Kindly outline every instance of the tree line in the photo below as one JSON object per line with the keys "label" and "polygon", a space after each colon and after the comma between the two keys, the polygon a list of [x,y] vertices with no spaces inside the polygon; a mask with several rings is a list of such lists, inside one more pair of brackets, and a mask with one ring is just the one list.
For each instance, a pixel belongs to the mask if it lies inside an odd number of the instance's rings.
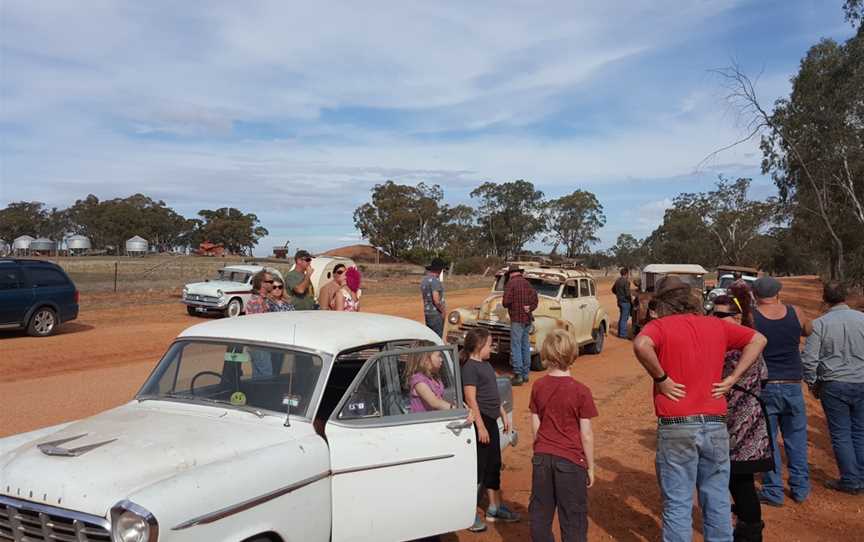
{"label": "tree line", "polygon": [[143,237],[160,252],[181,248],[196,247],[204,240],[222,245],[229,251],[236,254],[251,254],[253,248],[268,232],[260,223],[256,215],[228,207],[212,210],[200,210],[195,218],[186,218],[171,208],[163,201],[139,194],[104,201],[91,194],[67,208],[47,207],[41,202],[12,202],[0,211],[0,238],[10,243],[19,236],[28,235],[59,241],[73,234],[87,235],[94,247],[108,250],[120,255],[126,240],[136,235]]}
{"label": "tree line", "polygon": [[593,193],[581,189],[556,199],[549,199],[529,181],[519,180],[504,183],[484,182],[470,193],[474,205],[450,205],[444,202],[444,193],[440,186],[420,183],[415,186],[399,184],[391,180],[372,188],[371,201],[361,205],[354,212],[354,225],[364,237],[396,258],[423,263],[433,256],[455,259],[477,256],[512,258],[522,253],[528,243],[541,238],[552,247],[552,253],[570,257],[578,256],[598,241],[596,234],[606,221],[602,206]]}

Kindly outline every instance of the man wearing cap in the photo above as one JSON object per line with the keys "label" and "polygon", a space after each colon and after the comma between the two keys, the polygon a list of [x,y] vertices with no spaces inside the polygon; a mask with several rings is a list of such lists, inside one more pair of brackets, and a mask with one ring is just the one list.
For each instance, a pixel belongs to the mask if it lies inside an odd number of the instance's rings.
{"label": "man wearing cap", "polygon": [[857,494],[864,491],[864,313],[852,309],[846,304],[847,288],[837,280],[825,284],[823,290],[823,301],[830,307],[825,314],[813,322],[813,332],[807,339],[802,358],[805,379],[814,395],[821,399],[840,476],[839,480],[827,480],[824,485],[830,489],[850,494]]}
{"label": "man wearing cap", "polygon": [[445,267],[445,262],[439,258],[434,258],[426,268],[427,273],[422,280],[420,286],[421,294],[423,302],[425,323],[431,329],[438,335],[443,337],[444,319],[446,312],[446,307],[444,299],[444,290],[443,285],[440,280],[440,276]]}
{"label": "man wearing cap", "polygon": [[[803,368],[800,352],[800,337],[809,335],[811,325],[797,307],[782,304],[779,295],[783,285],[776,279],[767,275],[756,280],[753,286],[753,292],[757,302],[754,320],[756,330],[767,338],[767,345],[763,353],[768,372],[768,380],[761,394],[767,414],[772,442],[776,442],[778,428],[782,435],[788,463],[790,495],[792,499],[799,503],[804,501],[810,493],[809,469],[807,459],[807,418],[802,388]],[[782,506],[785,498],[782,474],[782,464],[779,446],[774,446],[774,469],[763,475],[760,499],[763,503],[773,506]]]}
{"label": "man wearing cap", "polygon": [[312,257],[310,253],[304,250],[298,250],[295,255],[295,265],[293,269],[285,275],[285,285],[292,297],[295,310],[313,310],[316,308],[314,292],[314,287],[312,283],[312,279],[313,269],[311,265]]}
{"label": "man wearing cap", "polygon": [[512,379],[512,385],[519,386],[529,380],[530,362],[531,355],[530,348],[530,330],[533,319],[533,311],[538,307],[538,300],[537,293],[531,285],[522,275],[522,270],[517,264],[512,264],[508,269],[508,280],[502,300],[502,305],[507,308],[511,324],[511,363],[514,375]]}
{"label": "man wearing cap", "polygon": [[[674,276],[659,280],[654,298],[659,318],[648,323],[634,340],[633,348],[637,359],[654,381],[653,394],[655,410],[658,419],[655,467],[663,499],[662,538],[663,542],[682,542],[692,540],[692,512],[694,488],[698,489],[703,521],[702,533],[705,540],[732,542],[731,499],[728,486],[730,475],[729,440],[726,421],[727,405],[725,395],[757,359],[767,341],[763,336],[749,328],[724,320],[703,315],[701,299],[694,297],[689,285]],[[722,378],[725,356],[728,350],[742,350],[739,363],[727,378]]]}

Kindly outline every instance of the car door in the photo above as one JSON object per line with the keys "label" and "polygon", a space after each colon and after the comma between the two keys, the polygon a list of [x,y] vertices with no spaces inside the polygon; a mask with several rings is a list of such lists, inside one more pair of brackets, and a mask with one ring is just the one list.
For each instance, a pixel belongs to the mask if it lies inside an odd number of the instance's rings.
{"label": "car door", "polygon": [[23,277],[17,265],[3,264],[0,268],[0,324],[19,324],[23,322],[25,316],[33,301],[33,290],[24,283]]}
{"label": "car door", "polygon": [[576,331],[575,337],[579,337],[578,327],[581,328],[581,311],[578,306],[582,304],[578,294],[578,282],[575,280],[568,280],[565,284],[562,293],[561,299],[562,315],[562,319],[571,323],[572,329]]}
{"label": "car door", "polygon": [[579,294],[577,308],[579,312],[579,327],[577,333],[577,339],[581,342],[586,342],[591,340],[592,336],[593,322],[599,303],[594,295],[592,296],[590,288],[589,279],[581,277],[578,281]]}
{"label": "car door", "polygon": [[[327,424],[325,431],[331,454],[333,542],[360,541],[394,541],[414,539],[467,528],[473,521],[477,495],[475,430],[465,420],[469,412],[463,407],[461,382],[455,348],[444,346],[388,350],[369,359],[340,402]],[[413,401],[409,388],[411,367],[418,366],[417,358],[435,353],[441,356],[440,382],[443,387],[443,399],[457,407],[450,410],[423,411],[423,405]]]}

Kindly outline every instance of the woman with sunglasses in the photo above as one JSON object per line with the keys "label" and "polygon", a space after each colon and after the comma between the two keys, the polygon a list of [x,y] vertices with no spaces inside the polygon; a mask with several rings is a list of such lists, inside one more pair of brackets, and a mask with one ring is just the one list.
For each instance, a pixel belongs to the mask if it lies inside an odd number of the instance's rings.
{"label": "woman with sunglasses", "polygon": [[359,296],[360,274],[356,267],[342,269],[342,272],[335,275],[334,280],[340,287],[334,298],[335,306],[334,310],[352,312],[359,312]]}
{"label": "woman with sunglasses", "polygon": [[[744,542],[761,541],[764,527],[758,493],[755,484],[755,474],[773,469],[773,450],[768,431],[767,420],[760,396],[763,384],[768,378],[767,368],[761,356],[732,389],[727,398],[728,407],[727,416],[731,470],[729,486],[734,505],[733,510],[737,518],[733,540]],[[731,295],[718,296],[714,301],[713,316],[720,318],[729,318],[746,327],[754,328],[751,299],[748,288],[732,286]],[[723,376],[731,374],[741,357],[741,350],[733,350],[726,353]]]}
{"label": "woman with sunglasses", "polygon": [[295,309],[291,299],[288,295],[283,281],[277,278],[275,278],[270,292],[266,299],[267,312],[275,312],[294,311]]}
{"label": "woman with sunglasses", "polygon": [[345,264],[339,263],[334,266],[332,274],[332,279],[322,286],[319,293],[319,297],[318,301],[320,306],[320,310],[336,310],[336,296],[342,287],[342,286],[336,279],[340,276],[344,275],[346,268]]}

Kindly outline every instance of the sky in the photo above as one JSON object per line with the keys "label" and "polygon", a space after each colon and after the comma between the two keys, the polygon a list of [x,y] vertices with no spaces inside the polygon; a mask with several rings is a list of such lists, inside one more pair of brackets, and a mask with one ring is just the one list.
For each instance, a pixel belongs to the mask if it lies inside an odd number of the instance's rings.
{"label": "sky", "polygon": [[761,153],[755,140],[703,161],[709,154],[745,135],[745,120],[726,102],[722,81],[709,70],[736,63],[756,79],[759,99],[766,107],[787,94],[802,55],[822,37],[846,40],[853,32],[842,16],[842,0],[704,0],[396,2],[173,1],[89,0],[83,3],[0,0],[0,206],[13,201],[39,201],[62,208],[91,193],[103,200],[143,192],[191,218],[200,210],[231,206],[256,214],[270,233],[255,251],[260,256],[289,240],[292,248],[318,251],[362,241],[353,225],[353,209],[369,200],[372,186],[384,182],[441,184],[448,204],[471,203],[470,190],[486,181],[529,180],[550,199],[581,189],[596,193],[608,218],[597,248],[610,247],[621,232],[644,237],[658,226],[677,193],[710,190],[719,175],[753,177],[753,197],[773,195],[773,183],[760,173]]}

